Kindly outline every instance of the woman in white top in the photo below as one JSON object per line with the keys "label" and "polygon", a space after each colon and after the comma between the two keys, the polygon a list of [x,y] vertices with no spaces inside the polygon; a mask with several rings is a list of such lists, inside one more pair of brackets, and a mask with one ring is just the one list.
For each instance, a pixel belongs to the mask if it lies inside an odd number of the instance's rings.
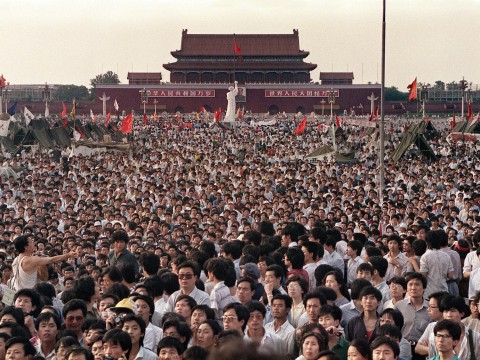
{"label": "woman in white top", "polygon": [[19,254],[15,259],[12,265],[12,277],[10,280],[10,287],[16,291],[26,288],[33,288],[38,281],[37,267],[43,266],[65,260],[71,257],[75,258],[78,257],[77,252],[69,252],[69,253],[52,257],[42,257],[34,255],[35,247],[33,237],[28,235],[23,235],[18,237],[13,241],[16,249]]}
{"label": "woman in white top", "polygon": [[308,292],[308,284],[306,280],[297,275],[294,275],[289,278],[286,283],[286,287],[289,295],[293,300],[291,309],[290,314],[290,323],[293,327],[297,327],[300,316],[305,312],[305,308],[303,302],[303,298],[304,294]]}

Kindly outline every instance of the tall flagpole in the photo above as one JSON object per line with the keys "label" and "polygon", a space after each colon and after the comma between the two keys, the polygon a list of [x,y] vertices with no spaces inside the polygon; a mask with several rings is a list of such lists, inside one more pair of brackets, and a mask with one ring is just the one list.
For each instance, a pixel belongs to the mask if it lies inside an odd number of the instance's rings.
{"label": "tall flagpole", "polygon": [[235,32],[233,35],[234,44],[233,51],[233,56],[234,54],[233,59],[234,59],[233,68],[233,83],[235,83],[235,78],[236,66],[235,62],[236,64],[236,57],[235,53],[236,55],[235,49],[236,43]]}
{"label": "tall flagpole", "polygon": [[385,83],[385,49],[386,27],[386,0],[383,0],[383,10],[382,33],[382,57],[381,80],[381,94],[380,98],[381,106],[380,136],[380,157],[379,161],[380,171],[379,197],[381,204],[383,201],[383,193],[385,182],[385,171],[384,167],[385,147],[384,115],[384,111],[385,99],[384,95]]}

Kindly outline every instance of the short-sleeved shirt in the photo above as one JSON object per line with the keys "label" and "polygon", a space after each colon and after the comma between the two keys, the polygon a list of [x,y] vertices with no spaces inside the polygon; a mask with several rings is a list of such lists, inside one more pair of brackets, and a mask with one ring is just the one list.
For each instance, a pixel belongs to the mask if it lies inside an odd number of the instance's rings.
{"label": "short-sleeved shirt", "polygon": [[449,255],[440,250],[434,249],[429,249],[420,257],[420,272],[426,274],[427,282],[427,286],[424,294],[425,298],[428,298],[430,294],[442,291],[448,291],[447,278],[448,280],[448,273],[453,273],[453,265]]}
{"label": "short-sleeved shirt", "polygon": [[411,301],[411,297],[397,302],[395,308],[399,310],[402,314],[404,318],[404,325],[402,329],[402,336],[407,340],[411,342],[418,342],[423,333],[430,322],[430,318],[428,314],[428,302],[424,300],[421,308],[417,310]]}

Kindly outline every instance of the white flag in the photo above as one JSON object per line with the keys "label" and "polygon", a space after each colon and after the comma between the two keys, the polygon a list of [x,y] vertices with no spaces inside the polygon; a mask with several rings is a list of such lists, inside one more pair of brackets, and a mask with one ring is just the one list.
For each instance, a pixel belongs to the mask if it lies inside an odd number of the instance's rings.
{"label": "white flag", "polygon": [[114,103],[114,107],[117,112],[119,110],[119,106],[117,101],[115,98]]}
{"label": "white flag", "polygon": [[24,115],[26,119],[26,125],[30,125],[28,124],[35,118],[33,114],[31,112],[26,106],[24,109]]}
{"label": "white flag", "polygon": [[10,120],[5,120],[7,121],[1,120],[0,121],[0,136],[3,137],[7,136],[8,134],[8,130],[10,122]]}
{"label": "white flag", "polygon": [[48,103],[46,103],[45,113],[45,117],[49,117],[49,112]]}
{"label": "white flag", "polygon": [[90,111],[90,116],[93,121],[95,120],[95,117],[93,112],[91,108]]}
{"label": "white flag", "polygon": [[17,119],[13,116],[11,116],[10,119],[10,121],[15,122],[17,122]]}

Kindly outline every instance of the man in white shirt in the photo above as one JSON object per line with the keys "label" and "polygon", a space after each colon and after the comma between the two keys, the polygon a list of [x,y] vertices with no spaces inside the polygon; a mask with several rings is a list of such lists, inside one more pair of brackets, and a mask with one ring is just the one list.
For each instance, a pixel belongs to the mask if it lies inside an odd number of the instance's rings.
{"label": "man in white shirt", "polygon": [[274,321],[270,322],[265,325],[265,329],[269,332],[273,333],[280,337],[286,347],[287,354],[293,355],[294,351],[294,343],[295,329],[287,320],[288,313],[290,312],[292,304],[292,298],[287,295],[279,294],[274,296],[272,300],[271,311]]}
{"label": "man in white shirt", "polygon": [[323,261],[337,269],[343,274],[344,272],[344,261],[342,257],[337,253],[335,249],[336,245],[336,240],[332,237],[328,236],[324,244],[325,253],[324,254]]}
{"label": "man in white shirt", "polygon": [[320,245],[314,242],[308,241],[302,243],[302,250],[304,254],[304,258],[305,264],[303,267],[304,270],[306,270],[309,276],[309,290],[313,290],[316,287],[315,270],[317,267],[318,248]]}
{"label": "man in white shirt", "polygon": [[172,294],[169,298],[165,306],[165,312],[170,312],[174,311],[175,302],[179,295],[188,295],[194,299],[198,305],[206,305],[210,306],[211,304],[209,295],[205,292],[195,287],[196,281],[200,275],[200,269],[197,263],[192,261],[187,261],[180,264],[177,269],[180,289]]}
{"label": "man in white shirt", "polygon": [[250,315],[249,319],[247,323],[247,328],[245,332],[244,339],[257,343],[259,346],[259,350],[270,352],[277,354],[284,354],[286,350],[285,344],[284,344],[279,336],[266,330],[263,323],[266,313],[266,308],[261,302],[254,300],[246,305],[249,311]]}

